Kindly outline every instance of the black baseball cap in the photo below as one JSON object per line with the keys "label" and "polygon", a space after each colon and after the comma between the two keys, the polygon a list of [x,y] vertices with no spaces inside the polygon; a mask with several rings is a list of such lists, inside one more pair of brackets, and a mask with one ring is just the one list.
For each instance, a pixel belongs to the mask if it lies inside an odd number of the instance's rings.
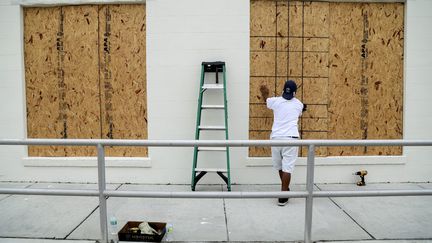
{"label": "black baseball cap", "polygon": [[294,97],[294,93],[297,91],[297,87],[296,83],[292,80],[287,80],[285,83],[283,91],[282,97],[288,100],[290,100]]}

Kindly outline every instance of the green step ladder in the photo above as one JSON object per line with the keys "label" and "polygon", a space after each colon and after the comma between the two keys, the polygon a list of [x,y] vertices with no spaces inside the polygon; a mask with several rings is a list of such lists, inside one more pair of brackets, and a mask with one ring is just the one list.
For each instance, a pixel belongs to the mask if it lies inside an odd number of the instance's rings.
{"label": "green step ladder", "polygon": [[[197,114],[196,127],[195,140],[199,140],[202,131],[214,131],[225,132],[225,139],[228,140],[228,120],[227,103],[226,80],[226,69],[225,62],[219,62],[202,62],[201,69],[201,73],[199,93]],[[228,191],[231,191],[230,173],[230,164],[229,147],[202,147],[194,146],[193,165],[192,174],[191,188],[193,192],[199,180],[207,173],[217,173],[227,185]],[[198,156],[200,152],[222,152],[226,153],[226,168],[197,168]],[[201,124],[202,110],[224,110],[224,126],[206,126]],[[206,91],[209,92],[210,90],[219,91],[223,91],[223,105],[203,105],[203,96]],[[215,83],[206,83],[205,80],[206,73],[215,73]],[[222,73],[223,79],[223,83],[219,83],[219,74]]]}

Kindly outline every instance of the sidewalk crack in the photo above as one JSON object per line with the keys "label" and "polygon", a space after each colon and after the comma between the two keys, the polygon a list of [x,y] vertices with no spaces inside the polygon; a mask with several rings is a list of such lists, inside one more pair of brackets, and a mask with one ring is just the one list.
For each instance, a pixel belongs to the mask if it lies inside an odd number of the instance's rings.
{"label": "sidewalk crack", "polygon": [[[370,233],[354,219],[351,215],[330,197],[327,198],[332,202],[348,216],[352,221],[366,233],[373,239],[371,240],[376,240],[376,238]],[[321,192],[322,190],[316,183],[315,185]]]}
{"label": "sidewalk crack", "polygon": [[66,239],[79,227],[99,208],[99,205],[98,205],[90,212],[91,213],[87,215],[76,227],[72,229],[72,231],[67,234],[63,239],[65,240]]}
{"label": "sidewalk crack", "polygon": [[[230,238],[229,234],[227,215],[226,209],[225,198],[222,198],[223,202],[224,213],[225,221],[226,228],[227,242],[230,242]],[[223,188],[222,188],[223,186],[221,185],[221,189],[223,192]]]}

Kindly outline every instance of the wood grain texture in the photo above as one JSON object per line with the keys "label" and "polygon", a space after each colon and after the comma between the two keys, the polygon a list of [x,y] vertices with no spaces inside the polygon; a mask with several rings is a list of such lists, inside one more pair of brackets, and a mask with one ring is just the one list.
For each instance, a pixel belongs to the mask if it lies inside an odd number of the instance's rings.
{"label": "wood grain texture", "polygon": [[[251,12],[266,13],[273,16],[268,16],[266,28],[272,31],[266,31],[268,40],[253,39],[251,25],[251,55],[250,139],[261,136],[269,131],[273,113],[266,108],[258,89],[260,81],[266,87],[273,86],[268,84],[275,77],[274,95],[281,95],[284,82],[288,79],[294,79],[299,86],[296,97],[308,105],[308,109],[300,120],[299,127],[303,138],[316,139],[369,139],[402,138],[403,70],[403,23],[404,3],[347,3],[267,0],[267,3],[251,4]],[[331,147],[319,149],[320,156],[385,155],[400,155],[403,150],[399,147]],[[249,155],[263,156],[270,151],[254,148]],[[266,7],[262,11],[252,8],[260,8],[260,4]],[[256,23],[251,14],[251,23]],[[261,81],[253,78],[258,75]],[[304,156],[306,150],[301,150]],[[261,54],[256,51],[266,52]]]}
{"label": "wood grain texture", "polygon": [[304,5],[304,30],[303,37],[329,37],[329,2],[305,2]]}
{"label": "wood grain texture", "polygon": [[276,38],[274,37],[250,37],[250,50],[253,51],[275,51],[276,47]]}
{"label": "wood grain texture", "polygon": [[275,36],[276,32],[276,1],[258,0],[252,0],[250,8],[250,36]]}
{"label": "wood grain texture", "polygon": [[304,90],[306,91],[303,95],[303,102],[306,104],[318,104],[327,105],[328,103],[329,94],[328,87],[328,78],[304,78],[303,81]]}
{"label": "wood grain texture", "polygon": [[[101,30],[99,43],[105,43],[100,46],[100,59],[102,64],[101,75],[102,80],[101,84],[102,118],[102,138],[125,139],[147,139],[147,118],[146,69],[145,38],[146,34],[145,11],[145,5],[107,5],[100,8],[99,13]],[[147,148],[143,147],[116,147],[114,148],[108,148],[106,154],[109,156],[147,156]]]}
{"label": "wood grain texture", "polygon": [[[73,6],[63,7],[64,15],[64,46],[65,50],[64,67],[64,81],[66,88],[66,95],[65,100],[68,106],[67,113],[67,126],[68,138],[75,139],[93,139],[100,138],[101,134],[100,127],[100,108],[99,85],[99,74],[98,70],[99,66],[98,51],[98,6],[83,5],[81,6]],[[96,151],[95,147],[70,146],[66,148],[66,156],[96,156]]]}
{"label": "wood grain texture", "polygon": [[[59,65],[60,61],[59,52],[64,50],[58,47],[63,38],[59,32],[61,7],[53,8],[24,8],[24,50],[26,93],[27,119],[27,138],[62,138],[64,129],[63,117],[60,114],[60,110],[65,108],[59,92],[60,74]],[[65,156],[65,147],[57,146],[28,146],[28,156]]]}
{"label": "wood grain texture", "polygon": [[[403,116],[402,112],[403,108],[403,31],[404,11],[403,4],[396,4],[389,5],[385,4],[368,4],[367,6],[369,25],[367,76],[369,80],[368,83],[369,108],[368,113],[368,126],[367,135],[368,139],[402,139]],[[367,152],[368,155],[402,155],[402,147],[368,147]]]}
{"label": "wood grain texture", "polygon": [[258,103],[265,104],[266,102],[266,98],[275,96],[275,78],[273,77],[251,77],[250,80],[250,89],[249,102],[252,103]]}
{"label": "wood grain texture", "polygon": [[[360,127],[360,123],[361,117],[360,113],[361,109],[361,100],[359,95],[361,78],[361,58],[360,60],[361,46],[360,44],[363,37],[363,25],[362,10],[358,4],[352,3],[348,4],[332,4],[330,18],[330,22],[339,24],[330,26],[330,58],[329,87],[330,93],[328,110],[330,115],[329,130],[328,137],[332,139],[362,139],[362,131]],[[363,147],[329,147],[329,156],[348,155],[363,155]]]}
{"label": "wood grain texture", "polygon": [[[24,8],[24,23],[26,90],[28,137],[33,138],[90,138],[147,139],[147,134],[145,30],[145,5],[118,5],[102,6],[83,5],[51,8]],[[29,146],[29,156],[92,156],[96,155],[94,147],[41,147]],[[127,148],[107,149],[107,156],[147,156],[147,148]],[[112,8],[112,14],[107,18],[107,8]]]}
{"label": "wood grain texture", "polygon": [[275,57],[276,53],[274,52],[259,52],[251,51],[250,56],[250,76],[275,76],[275,68],[276,62]]}

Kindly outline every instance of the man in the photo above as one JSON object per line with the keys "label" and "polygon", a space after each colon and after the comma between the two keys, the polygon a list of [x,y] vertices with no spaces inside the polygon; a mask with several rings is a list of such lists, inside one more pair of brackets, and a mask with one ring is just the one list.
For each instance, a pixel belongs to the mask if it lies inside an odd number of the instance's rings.
{"label": "man", "polygon": [[[267,107],[273,110],[274,115],[274,119],[272,128],[271,139],[276,140],[286,140],[297,139],[300,137],[298,129],[298,120],[302,113],[306,109],[306,105],[299,101],[295,96],[297,89],[296,83],[292,80],[286,80],[284,87],[282,97],[272,97],[266,99]],[[271,147],[273,166],[278,171],[281,182],[281,191],[289,191],[289,188],[291,177],[298,154],[299,146],[289,146],[285,147]],[[278,206],[285,206],[288,202],[288,198],[278,198]]]}

